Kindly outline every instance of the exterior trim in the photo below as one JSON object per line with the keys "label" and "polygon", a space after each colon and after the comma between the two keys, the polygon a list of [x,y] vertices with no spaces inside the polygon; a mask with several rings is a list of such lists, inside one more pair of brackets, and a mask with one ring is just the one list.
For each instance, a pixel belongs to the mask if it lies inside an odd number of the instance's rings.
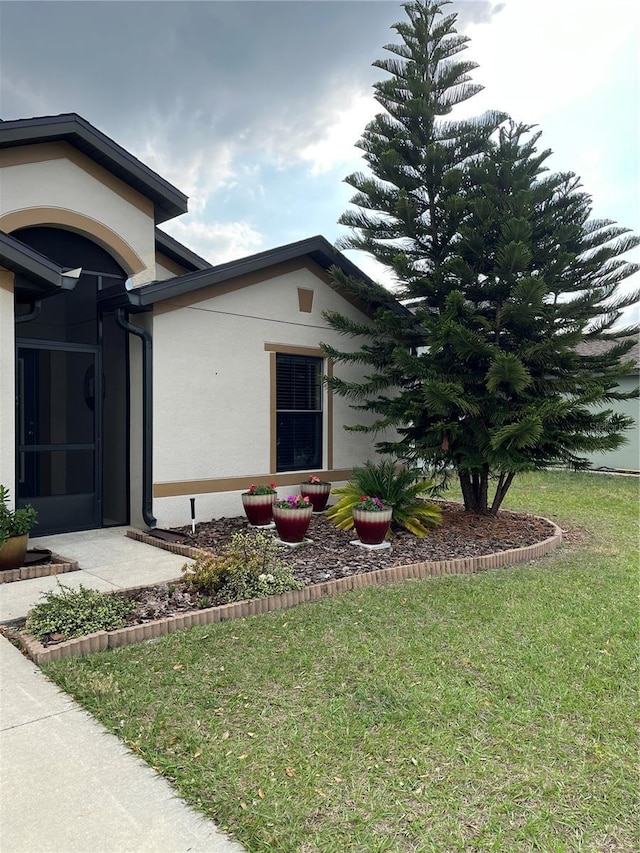
{"label": "exterior trim", "polygon": [[0,267],[0,289],[4,289],[11,293],[15,292],[14,291],[14,273],[4,268]]}
{"label": "exterior trim", "polygon": [[[333,361],[327,358],[326,354],[321,348],[271,343],[265,343],[264,348],[270,355],[269,371],[270,375],[270,470],[275,480],[277,468],[277,415],[276,392],[276,357],[277,353],[318,358],[323,359],[327,377],[333,376]],[[334,453],[333,394],[332,390],[327,388],[324,400],[326,404],[323,408],[327,415],[323,419],[323,426],[326,431],[326,441],[323,448],[323,457],[326,461],[327,470],[332,471]],[[292,481],[297,482],[299,478],[299,472],[290,472],[297,478]],[[326,474],[325,479],[333,479]],[[342,476],[334,479],[344,479]]]}
{"label": "exterior trim", "polygon": [[[184,481],[160,482],[153,484],[153,497],[158,498],[192,496],[194,495],[247,490],[249,483],[266,484],[273,482],[278,486],[298,485],[305,476],[304,470],[277,474],[256,474],[237,477]],[[336,469],[334,470],[312,471],[325,480],[331,482],[337,482],[350,479],[353,469]]]}
{"label": "exterior trim", "polygon": [[0,230],[10,233],[23,227],[38,226],[59,226],[91,237],[103,248],[111,253],[129,275],[134,275],[146,270],[146,265],[129,244],[108,227],[94,219],[64,208],[50,207],[32,207],[7,213],[0,217]]}
{"label": "exterior trim", "polygon": [[155,238],[156,248],[164,255],[172,258],[177,264],[181,265],[183,273],[189,270],[197,270],[209,268],[212,265],[206,260],[185,246],[166,232],[159,228],[155,228]]}
{"label": "exterior trim", "polygon": [[154,217],[153,203],[149,199],[117,177],[66,142],[56,142],[36,144],[14,149],[0,149],[0,167],[9,167],[65,159],[71,162],[126,201],[134,206],[150,218]]}
{"label": "exterior trim", "polygon": [[181,275],[186,272],[185,268],[181,266],[170,257],[157,250],[156,251],[155,259],[157,264],[168,270],[175,275]]}
{"label": "exterior trim", "polygon": [[[276,264],[270,268],[241,275],[231,280],[225,280],[218,284],[202,285],[200,289],[166,297],[163,302],[154,302],[154,309],[156,313],[163,313],[185,307],[189,307],[201,302],[257,284],[261,283],[280,276],[306,269],[329,284],[328,277],[320,267],[305,258],[300,258]],[[219,268],[210,268],[202,272],[208,272],[215,276],[215,271]],[[141,295],[142,304],[148,304],[144,292]],[[149,285],[142,285],[141,288],[145,288]]]}
{"label": "exterior trim", "polygon": [[[139,287],[141,304],[149,305],[170,299],[174,307],[184,307],[245,286],[261,282],[276,276],[305,266],[343,296],[348,301],[365,314],[369,314],[369,307],[335,287],[328,274],[335,265],[349,275],[373,287],[374,281],[339,252],[321,235],[310,238],[172,279],[147,283]],[[411,316],[411,312],[401,304],[390,294],[383,304],[390,310],[403,316]],[[373,309],[379,306],[374,304]]]}
{"label": "exterior trim", "polygon": [[270,436],[270,440],[269,444],[270,450],[270,456],[269,469],[271,473],[275,475],[277,468],[277,398],[276,393],[277,371],[277,351],[270,351],[269,356],[270,390],[269,402]]}
{"label": "exterior trim", "polygon": [[322,349],[317,347],[310,347],[272,343],[265,343],[264,346],[265,351],[276,353],[280,353],[294,355],[298,355],[312,357],[326,358],[326,355]]}
{"label": "exterior trim", "polygon": [[103,164],[105,169],[148,199],[153,203],[156,223],[162,222],[187,212],[187,196],[75,112],[59,115],[4,121],[0,125],[0,148],[24,147],[32,144],[65,141],[97,163]]}
{"label": "exterior trim", "polygon": [[299,311],[302,313],[312,313],[314,296],[314,290],[299,287],[297,288]]}

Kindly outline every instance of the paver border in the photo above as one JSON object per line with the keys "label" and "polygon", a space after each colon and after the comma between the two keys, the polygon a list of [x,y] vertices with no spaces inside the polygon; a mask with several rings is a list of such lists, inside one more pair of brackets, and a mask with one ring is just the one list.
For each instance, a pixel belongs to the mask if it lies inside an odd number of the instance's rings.
{"label": "paver border", "polygon": [[[535,544],[479,556],[422,562],[361,573],[323,582],[277,595],[233,603],[177,615],[108,632],[103,631],[50,646],[44,646],[32,636],[23,632],[19,633],[20,642],[27,655],[38,665],[72,656],[82,656],[110,648],[117,648],[161,637],[179,630],[291,608],[305,602],[315,601],[350,590],[393,583],[408,579],[420,579],[462,574],[467,575],[539,559],[558,548],[562,542],[562,530],[551,520],[539,516],[553,527],[552,535]],[[163,542],[140,531],[130,529],[126,536],[189,557],[194,557],[201,553],[200,549]],[[139,586],[117,592],[135,593],[146,587]]]}
{"label": "paver border", "polygon": [[50,562],[45,564],[36,564],[15,569],[6,569],[0,572],[0,584],[9,583],[25,580],[57,575],[72,572],[79,571],[80,567],[77,561],[68,559],[52,552]]}

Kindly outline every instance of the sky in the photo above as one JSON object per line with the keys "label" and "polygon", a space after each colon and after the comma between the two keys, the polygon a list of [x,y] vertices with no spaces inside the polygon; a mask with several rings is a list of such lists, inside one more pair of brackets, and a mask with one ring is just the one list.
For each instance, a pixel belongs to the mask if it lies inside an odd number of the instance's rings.
{"label": "sky", "polygon": [[[321,233],[332,243],[346,230],[336,222],[354,194],[343,178],[364,166],[355,143],[380,106],[373,100],[372,83],[386,76],[371,63],[387,55],[382,46],[399,38],[389,27],[405,15],[399,3],[382,0],[165,0],[0,2],[0,115],[4,120],[75,111],[191,197],[188,214],[162,227],[214,265]],[[539,145],[555,152],[547,164],[555,171],[575,171],[593,199],[593,213],[640,232],[640,2],[632,0],[508,0],[458,0],[445,10],[458,13],[457,29],[472,39],[463,58],[479,63],[472,79],[486,88],[464,107],[472,115],[493,107],[543,131]],[[375,263],[364,254],[349,253],[362,269],[379,278]],[[628,319],[640,319],[639,307],[628,312]]]}

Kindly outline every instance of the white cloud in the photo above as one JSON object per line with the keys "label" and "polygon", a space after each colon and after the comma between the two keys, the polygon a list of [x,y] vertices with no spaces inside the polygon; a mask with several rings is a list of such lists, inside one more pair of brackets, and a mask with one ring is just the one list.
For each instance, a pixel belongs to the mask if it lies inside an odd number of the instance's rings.
{"label": "white cloud", "polygon": [[264,244],[264,236],[245,221],[227,222],[205,222],[187,216],[180,220],[165,223],[163,227],[173,237],[215,265],[240,258],[260,251]]}
{"label": "white cloud", "polygon": [[364,93],[359,91],[345,94],[341,99],[344,106],[330,113],[330,118],[323,128],[320,137],[300,150],[299,157],[304,161],[310,162],[312,174],[317,175],[327,172],[336,167],[357,162],[362,156],[361,152],[355,148],[355,144],[361,136],[366,124],[382,109],[371,93]]}
{"label": "white cloud", "polygon": [[229,140],[213,146],[206,146],[187,152],[177,153],[162,147],[159,141],[163,137],[148,138],[137,154],[139,158],[189,197],[189,211],[194,214],[202,214],[210,197],[216,192],[224,188],[230,188],[235,185],[236,173],[234,162],[236,152]]}
{"label": "white cloud", "polygon": [[583,0],[540,0],[534,3],[529,0],[506,0],[503,9],[491,19],[490,25],[470,24],[464,31],[472,39],[464,58],[476,60],[480,65],[473,78],[486,87],[485,92],[473,99],[473,109],[495,107],[509,111],[517,121],[538,122],[551,113],[587,95],[606,78],[608,66],[624,44],[637,37],[637,26],[640,16],[638,5],[627,0],[610,0],[605,13],[600,4]]}

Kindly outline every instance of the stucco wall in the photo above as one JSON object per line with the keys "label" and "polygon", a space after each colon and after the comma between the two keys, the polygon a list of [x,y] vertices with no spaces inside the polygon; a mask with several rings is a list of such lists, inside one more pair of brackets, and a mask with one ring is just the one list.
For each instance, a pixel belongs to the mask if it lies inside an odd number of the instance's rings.
{"label": "stucco wall", "polygon": [[[153,206],[150,201],[65,143],[53,143],[0,152],[0,217],[0,225],[6,232],[26,224],[59,224],[83,232],[83,224],[79,217],[76,226],[68,212],[87,218],[84,224],[87,230],[95,225],[99,241],[111,252],[120,241],[118,260],[132,276],[135,285],[155,279],[155,248]],[[37,212],[41,207],[47,210],[45,216],[39,216]],[[96,234],[89,231],[86,236],[96,240]]]}
{"label": "stucco wall", "polygon": [[[241,514],[240,493],[255,478],[273,473],[270,469],[271,430],[270,411],[270,366],[272,353],[264,347],[276,345],[317,348],[321,340],[344,349],[353,346],[353,342],[328,329],[321,315],[324,310],[336,310],[363,321],[364,316],[309,269],[303,268],[205,300],[201,294],[193,305],[176,308],[160,303],[154,317],[154,485],[184,483],[183,494],[154,499],[154,512],[161,527],[188,522],[188,482],[244,477],[247,482],[232,491],[204,493],[197,496],[198,518]],[[349,469],[374,456],[372,437],[343,430],[343,425],[361,423],[363,414],[354,412],[345,399],[333,394],[333,470]],[[313,290],[312,313],[300,311],[298,289]],[[334,372],[344,378],[357,378],[356,369],[337,365]],[[327,463],[327,433],[325,429],[325,467]],[[288,495],[295,489],[284,487],[281,492]]]}
{"label": "stucco wall", "polygon": [[[627,443],[615,451],[593,454],[589,457],[594,468],[604,467],[615,469],[635,471],[640,470],[640,402],[636,399],[618,402],[614,404],[608,404],[603,408],[611,408],[616,412],[630,417],[635,420],[635,426],[625,432]],[[625,377],[620,384],[621,391],[628,392],[638,388],[640,377],[636,375]]]}
{"label": "stucco wall", "polygon": [[0,482],[11,490],[11,498],[15,498],[13,487],[15,480],[15,446],[14,433],[15,411],[15,356],[14,333],[13,282],[13,273],[0,269],[0,433]]}

